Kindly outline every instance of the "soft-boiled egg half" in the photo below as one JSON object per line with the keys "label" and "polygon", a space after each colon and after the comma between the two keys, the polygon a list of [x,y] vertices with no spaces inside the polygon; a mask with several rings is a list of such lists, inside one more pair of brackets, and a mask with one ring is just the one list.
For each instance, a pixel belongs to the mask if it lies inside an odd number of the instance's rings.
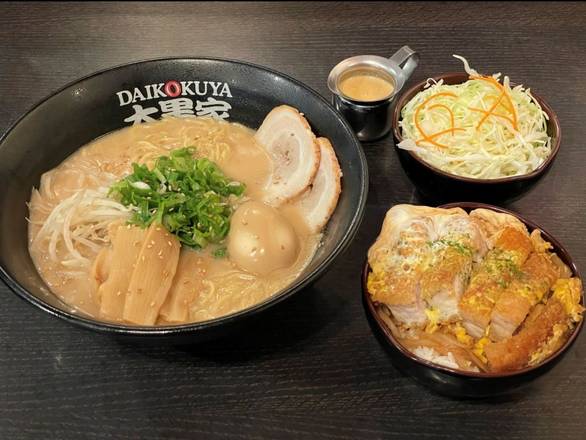
{"label": "soft-boiled egg half", "polygon": [[261,202],[255,201],[249,201],[240,206],[234,213],[231,222],[231,229],[228,241],[228,251],[231,259],[240,267],[250,272],[260,275],[266,275],[276,270],[293,265],[299,255],[300,245],[298,237],[291,223],[276,209]]}

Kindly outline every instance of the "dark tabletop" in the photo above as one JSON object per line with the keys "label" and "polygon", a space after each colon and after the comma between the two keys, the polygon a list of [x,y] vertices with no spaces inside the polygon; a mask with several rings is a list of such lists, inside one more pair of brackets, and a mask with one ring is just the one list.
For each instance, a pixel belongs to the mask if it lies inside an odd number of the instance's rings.
{"label": "dark tabletop", "polygon": [[[370,190],[364,221],[355,242],[322,279],[235,338],[189,348],[131,346],[72,326],[31,307],[0,285],[0,438],[143,439],[168,438],[279,438],[340,439],[398,437],[461,439],[491,438],[586,439],[585,419],[586,391],[586,335],[582,335],[563,361],[529,390],[504,399],[485,401],[460,401],[438,396],[398,372],[370,332],[360,299],[360,270],[368,246],[376,237],[386,210],[398,202],[420,202],[399,164],[390,137],[364,146],[370,170]],[[409,83],[462,67],[451,55],[464,54],[480,72],[505,72],[513,81],[527,84],[549,102],[560,118],[563,134],[561,150],[552,170],[531,193],[508,206],[534,220],[563,242],[582,270],[586,270],[586,222],[584,215],[586,188],[586,83],[586,4],[558,3],[454,3],[364,4],[334,3],[164,4],[148,3],[56,4],[0,4],[0,131],[4,131],[27,109],[50,92],[79,77],[110,66],[148,58],[180,55],[229,57],[264,65],[289,74],[327,96],[326,79],[329,70],[344,57],[361,54],[389,55],[406,43],[421,54],[421,63]]]}

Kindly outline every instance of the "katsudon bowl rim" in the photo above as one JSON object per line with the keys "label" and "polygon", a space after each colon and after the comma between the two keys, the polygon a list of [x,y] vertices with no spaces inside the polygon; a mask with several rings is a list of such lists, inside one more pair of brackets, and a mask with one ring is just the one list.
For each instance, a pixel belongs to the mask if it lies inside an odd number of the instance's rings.
{"label": "katsudon bowl rim", "polygon": [[[582,330],[584,323],[584,317],[578,322],[563,345],[543,361],[538,364],[511,371],[501,372],[475,372],[461,370],[441,365],[421,358],[410,351],[397,340],[390,329],[378,314],[378,302],[373,301],[367,287],[367,278],[372,270],[366,258],[362,273],[362,289],[363,299],[367,307],[367,311],[373,318],[378,328],[382,331],[386,341],[396,348],[403,356],[420,365],[454,376],[458,376],[473,379],[499,379],[526,375],[542,368],[563,356],[573,344]],[[582,279],[576,264],[566,249],[546,230],[534,222],[515,212],[493,205],[475,202],[452,202],[437,207],[446,209],[459,207],[467,211],[480,208],[489,209],[494,211],[511,215],[518,219],[528,227],[531,231],[536,229],[540,230],[545,239],[553,245],[555,253],[564,260],[576,278]],[[581,291],[581,305],[586,304],[584,289]]]}
{"label": "katsudon bowl rim", "polygon": [[[367,161],[359,141],[351,128],[340,113],[319,93],[311,87],[287,74],[265,66],[236,59],[204,56],[177,56],[145,59],[121,64],[99,70],[71,81],[40,99],[12,123],[4,133],[0,134],[0,154],[8,136],[22,121],[43,104],[59,94],[80,83],[98,76],[127,68],[144,64],[162,62],[187,62],[207,61],[218,62],[249,67],[278,76],[303,89],[333,112],[348,138],[352,141],[359,158],[359,168],[361,179],[357,209],[348,214],[352,217],[348,227],[334,248],[314,270],[259,303],[227,315],[205,321],[173,325],[147,326],[138,326],[119,324],[103,321],[58,308],[46,302],[26,289],[8,273],[4,266],[0,263],[0,277],[7,286],[22,299],[50,314],[80,327],[107,334],[115,334],[142,337],[170,336],[196,332],[243,320],[258,314],[283,301],[305,288],[321,276],[337,257],[347,249],[356,235],[363,220],[369,184]],[[57,301],[66,306],[61,300]],[[51,291],[48,295],[55,295]],[[327,224],[324,230],[327,233]]]}
{"label": "katsudon bowl rim", "polygon": [[[551,151],[545,160],[535,169],[527,173],[490,179],[461,176],[441,169],[421,157],[413,151],[401,149],[422,166],[443,177],[455,180],[464,183],[487,185],[525,181],[540,177],[548,170],[557,156],[561,147],[562,133],[559,118],[551,106],[538,94],[531,90],[531,97],[549,117],[546,121],[547,128],[551,127],[556,136],[552,138]],[[461,84],[470,78],[466,72],[449,72],[425,79],[415,84],[401,94],[393,111],[392,117],[393,133],[396,148],[400,149],[397,144],[404,140],[400,124],[402,120],[401,112],[407,103],[419,93],[425,90],[425,84],[431,79],[435,81],[450,79],[458,82],[449,85]],[[516,83],[510,83],[512,88]]]}

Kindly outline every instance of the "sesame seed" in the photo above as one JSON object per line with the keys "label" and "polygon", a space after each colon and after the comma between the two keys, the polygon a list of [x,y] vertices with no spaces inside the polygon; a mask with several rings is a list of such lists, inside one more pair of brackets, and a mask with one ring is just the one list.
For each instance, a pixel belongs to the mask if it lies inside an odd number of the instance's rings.
{"label": "sesame seed", "polygon": [[153,247],[152,244],[148,244],[147,247],[147,249],[149,249]]}
{"label": "sesame seed", "polygon": [[145,257],[146,256],[142,255],[141,260],[142,261],[144,262],[145,261]]}
{"label": "sesame seed", "polygon": [[116,295],[119,296],[123,293],[119,290],[120,291],[117,291]]}
{"label": "sesame seed", "polygon": [[159,251],[157,255],[162,256],[163,252],[164,251],[160,250]]}
{"label": "sesame seed", "polygon": [[155,303],[154,301],[150,303],[150,307],[154,307]]}
{"label": "sesame seed", "polygon": [[167,241],[167,243],[171,248],[172,246],[172,242],[171,241]]}

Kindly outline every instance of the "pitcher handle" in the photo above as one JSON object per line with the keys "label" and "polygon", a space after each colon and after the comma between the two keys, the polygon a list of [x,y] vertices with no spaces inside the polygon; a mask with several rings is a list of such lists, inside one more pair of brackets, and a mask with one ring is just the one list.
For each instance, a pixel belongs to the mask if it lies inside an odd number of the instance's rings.
{"label": "pitcher handle", "polygon": [[390,60],[400,66],[405,76],[405,79],[409,78],[412,73],[417,66],[419,61],[419,54],[413,50],[408,46],[402,46],[390,59]]}

